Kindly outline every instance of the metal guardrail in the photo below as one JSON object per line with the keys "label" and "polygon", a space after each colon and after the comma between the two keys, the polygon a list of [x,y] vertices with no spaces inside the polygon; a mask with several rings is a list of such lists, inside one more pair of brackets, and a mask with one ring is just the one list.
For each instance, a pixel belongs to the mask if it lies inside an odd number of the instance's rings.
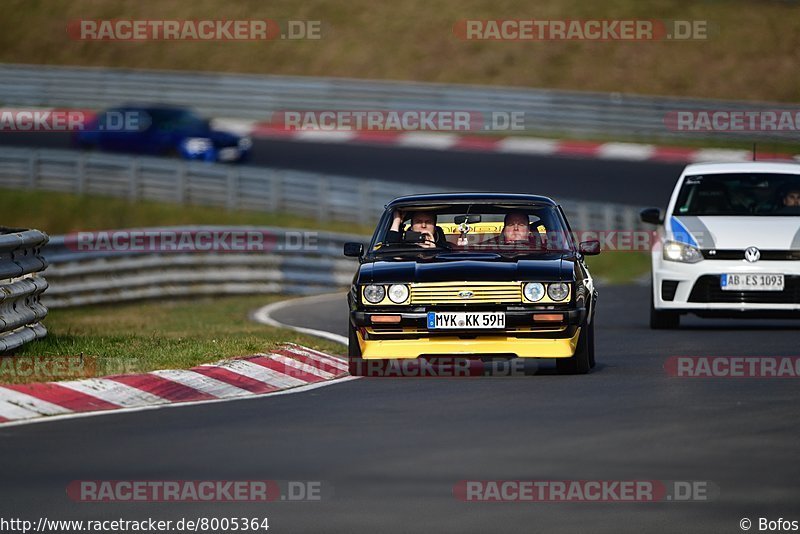
{"label": "metal guardrail", "polygon": [[0,183],[1,187],[40,189],[78,194],[91,194],[126,198],[132,201],[147,200],[222,207],[232,210],[238,209],[289,213],[293,215],[326,221],[342,221],[371,225],[383,210],[384,204],[396,196],[418,192],[414,185],[323,174],[258,167],[217,165],[153,157],[142,157],[63,150],[0,148]]}
{"label": "metal guardrail", "polygon": [[47,267],[47,263],[41,253],[42,248],[48,241],[48,235],[37,230],[28,230],[0,227],[0,353],[14,349],[29,341],[44,337],[48,332],[40,322],[47,314],[47,309],[40,301],[40,297],[49,285],[40,273]]}
{"label": "metal guardrail", "polygon": [[343,243],[347,241],[367,241],[364,236],[267,227],[184,226],[112,231],[129,233],[142,230],[152,234],[207,232],[252,232],[271,237],[267,242],[275,244],[273,249],[244,252],[167,252],[122,250],[118,251],[81,250],[73,236],[55,236],[43,252],[49,263],[48,276],[50,287],[44,299],[49,308],[55,308],[156,298],[233,294],[307,294],[320,293],[349,285],[355,270],[355,261],[342,256]]}
{"label": "metal guardrail", "polygon": [[[404,183],[257,167],[218,165],[174,159],[142,157],[64,150],[0,148],[0,186],[11,188],[29,188],[80,194],[93,194],[126,198],[132,201],[141,200],[163,201],[221,207],[233,210],[251,210],[284,213],[325,221],[342,221],[371,227],[382,213],[386,203],[397,196],[420,193],[419,186]],[[644,228],[638,218],[638,209],[630,206],[560,199],[574,228],[582,230],[636,230]],[[445,191],[440,188],[427,188],[426,192]]]}
{"label": "metal guardrail", "polygon": [[685,138],[748,138],[797,139],[797,132],[703,132],[691,133],[671,131],[665,125],[666,113],[679,110],[715,110],[766,111],[778,109],[800,111],[800,106],[759,102],[641,96],[618,93],[599,93],[466,85],[379,81],[348,79],[112,69],[100,68],[2,64],[0,68],[0,102],[7,106],[62,106],[100,109],[128,102],[157,102],[192,107],[209,116],[269,120],[272,112],[283,110],[458,110],[489,114],[493,112],[524,112],[525,131],[560,135],[644,137],[650,139]]}

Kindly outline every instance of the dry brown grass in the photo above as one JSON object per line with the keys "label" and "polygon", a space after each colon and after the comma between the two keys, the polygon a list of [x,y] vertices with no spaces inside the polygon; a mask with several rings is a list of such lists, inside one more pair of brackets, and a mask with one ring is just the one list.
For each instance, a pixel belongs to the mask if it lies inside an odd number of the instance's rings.
{"label": "dry brown grass", "polygon": [[[800,4],[776,0],[706,0],[702,1],[654,0],[611,0],[600,3],[575,0],[541,0],[534,3],[517,0],[407,0],[402,2],[381,0],[271,0],[196,1],[183,3],[145,0],[129,3],[94,0],[6,0],[0,24],[0,62],[63,64],[145,68],[201,70],[271,74],[311,75],[509,85],[581,90],[783,101],[800,101]],[[673,42],[465,42],[453,37],[453,22],[466,18],[597,18],[708,19],[718,31],[707,41]],[[66,34],[67,21],[79,18],[253,18],[322,20],[324,37],[318,41],[113,43],[71,41]]]}

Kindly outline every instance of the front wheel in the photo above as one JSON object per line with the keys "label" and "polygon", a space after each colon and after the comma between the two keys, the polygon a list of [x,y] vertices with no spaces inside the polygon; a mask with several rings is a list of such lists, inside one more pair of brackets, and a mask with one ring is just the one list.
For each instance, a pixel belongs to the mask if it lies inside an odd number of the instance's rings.
{"label": "front wheel", "polygon": [[677,329],[680,325],[680,314],[677,312],[656,310],[654,302],[653,290],[651,286],[650,299],[650,329]]}
{"label": "front wheel", "polygon": [[348,320],[348,362],[350,375],[355,376],[363,376],[364,372],[364,361],[362,358],[362,352],[359,343],[355,327]]}
{"label": "front wheel", "polygon": [[557,370],[559,374],[584,374],[588,373],[594,360],[594,352],[593,333],[594,323],[582,326],[575,352],[570,358],[556,358]]}

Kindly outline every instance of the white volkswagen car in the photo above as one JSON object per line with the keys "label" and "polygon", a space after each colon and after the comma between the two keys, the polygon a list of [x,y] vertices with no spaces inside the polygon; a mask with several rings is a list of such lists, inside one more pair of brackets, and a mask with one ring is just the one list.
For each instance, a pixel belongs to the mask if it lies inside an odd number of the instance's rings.
{"label": "white volkswagen car", "polygon": [[676,184],[665,215],[657,208],[642,210],[641,217],[644,222],[658,225],[658,239],[652,250],[652,297],[650,321],[652,328],[678,328],[682,314],[693,313],[701,317],[783,317],[800,318],[800,163],[745,162],[692,164],[686,167]]}

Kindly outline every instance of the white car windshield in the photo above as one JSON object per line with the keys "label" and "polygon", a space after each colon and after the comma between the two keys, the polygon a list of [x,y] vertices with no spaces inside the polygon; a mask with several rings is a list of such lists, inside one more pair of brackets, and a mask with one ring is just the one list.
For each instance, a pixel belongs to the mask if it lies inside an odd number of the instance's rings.
{"label": "white car windshield", "polygon": [[800,175],[771,173],[731,173],[688,176],[682,185],[673,215],[718,216],[800,216]]}

